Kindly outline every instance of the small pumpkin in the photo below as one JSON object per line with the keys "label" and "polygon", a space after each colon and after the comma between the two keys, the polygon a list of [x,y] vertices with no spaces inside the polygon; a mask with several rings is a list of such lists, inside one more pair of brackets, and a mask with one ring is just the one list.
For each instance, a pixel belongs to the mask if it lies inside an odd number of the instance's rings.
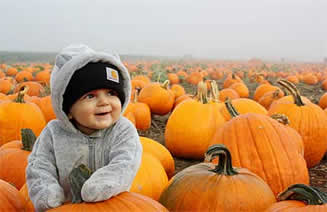
{"label": "small pumpkin", "polygon": [[150,83],[143,88],[140,92],[138,97],[138,101],[146,104],[149,105],[150,109],[151,109],[151,113],[159,115],[164,115],[170,112],[173,106],[175,97],[173,92],[168,88],[169,84],[168,80],[161,84],[157,82]]}
{"label": "small pumpkin", "polygon": [[28,161],[28,157],[33,147],[36,138],[33,132],[29,129],[21,129],[23,147],[22,149],[14,148],[5,148],[0,150],[0,179],[7,181],[14,185],[18,190],[24,185],[26,181],[25,176],[25,170],[27,166]]}

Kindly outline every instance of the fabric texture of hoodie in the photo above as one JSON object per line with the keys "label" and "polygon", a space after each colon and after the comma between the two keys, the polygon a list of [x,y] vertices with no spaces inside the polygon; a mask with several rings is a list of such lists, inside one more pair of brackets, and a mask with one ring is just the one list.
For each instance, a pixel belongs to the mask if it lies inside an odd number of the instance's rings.
{"label": "fabric texture of hoodie", "polygon": [[[122,116],[129,102],[131,91],[131,85],[128,71],[117,55],[113,55],[102,52],[97,52],[82,44],[77,45],[71,45],[65,48],[57,55],[54,67],[51,74],[50,84],[52,105],[57,118],[49,122],[37,139],[28,160],[28,165],[26,169],[26,179],[29,195],[34,205],[36,211],[44,211],[48,209],[60,206],[65,202],[71,201],[72,197],[68,177],[71,170],[81,164],[85,164],[94,172],[91,176],[84,184],[81,191],[82,199],[86,202],[95,202],[105,200],[124,191],[128,191],[138,170],[141,162],[142,148],[137,131],[133,124],[126,118]],[[70,79],[76,70],[81,68],[90,62],[100,62],[98,61],[109,63],[117,67],[123,78],[125,99],[119,120],[108,128],[96,131],[90,135],[86,135],[79,131],[69,120],[67,115],[63,110],[63,95]]]}

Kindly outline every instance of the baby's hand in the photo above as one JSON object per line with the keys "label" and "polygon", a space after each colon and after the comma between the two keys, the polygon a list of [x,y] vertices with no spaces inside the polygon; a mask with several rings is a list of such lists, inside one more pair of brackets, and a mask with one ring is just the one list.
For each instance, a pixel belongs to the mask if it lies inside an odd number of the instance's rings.
{"label": "baby's hand", "polygon": [[78,203],[82,202],[81,191],[82,187],[85,182],[92,174],[91,170],[85,165],[83,163],[76,168],[73,169],[69,175],[69,179],[71,187],[72,199],[72,203]]}

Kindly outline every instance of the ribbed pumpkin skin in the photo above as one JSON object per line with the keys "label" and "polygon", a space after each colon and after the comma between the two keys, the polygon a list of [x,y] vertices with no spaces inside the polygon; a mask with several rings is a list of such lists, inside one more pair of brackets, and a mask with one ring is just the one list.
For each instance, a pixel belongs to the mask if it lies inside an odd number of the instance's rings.
{"label": "ribbed pumpkin skin", "polygon": [[33,103],[18,103],[7,101],[0,102],[0,146],[3,144],[13,140],[21,140],[20,129],[25,128],[30,128],[34,133],[37,137],[40,134],[46,124],[46,122],[43,114],[39,107]]}
{"label": "ribbed pumpkin skin", "polygon": [[292,200],[285,200],[287,201],[283,201],[272,204],[265,212],[326,212],[327,210],[327,204],[321,205],[307,205],[304,203],[300,201]]}
{"label": "ribbed pumpkin skin", "polygon": [[225,123],[225,120],[221,114],[220,111],[221,106],[217,103],[203,104],[195,100],[187,100],[187,101],[180,103],[174,110],[169,117],[166,125],[165,134],[165,145],[168,149],[174,156],[186,158],[197,159],[203,159],[203,158],[208,146],[208,143],[215,132],[219,127]]}
{"label": "ribbed pumpkin skin", "polygon": [[268,111],[269,115],[278,113],[286,115],[290,121],[290,127],[294,128],[302,137],[304,145],[304,157],[307,163],[308,168],[312,167],[318,164],[327,150],[327,117],[325,113],[319,106],[312,103],[307,103],[303,106],[298,106],[292,103],[286,103],[284,104],[275,104]]}
{"label": "ribbed pumpkin skin", "polygon": [[262,211],[276,201],[274,195],[268,185],[260,178],[256,175],[243,168],[235,169],[240,173],[232,176],[219,175],[214,172],[208,171],[214,168],[216,166],[211,163],[200,163],[187,168],[176,174],[172,179],[169,185],[162,194],[159,201],[162,204],[170,211],[196,211],[200,212],[205,211],[233,211],[242,212],[247,211],[249,212]]}
{"label": "ribbed pumpkin skin", "polygon": [[[265,115],[268,113],[266,109],[261,105],[257,102],[253,100],[246,98],[236,98],[238,99],[233,99],[231,102],[234,107],[240,114],[253,113],[263,114]],[[224,106],[223,108],[222,106],[221,112],[226,120],[230,120],[231,119],[231,115],[230,114],[226,108],[226,106]]]}
{"label": "ribbed pumpkin skin", "polygon": [[34,206],[32,202],[29,197],[27,184],[25,183],[19,191],[21,195],[25,200],[25,212],[34,212],[35,210]]}
{"label": "ribbed pumpkin skin", "polygon": [[171,154],[167,148],[163,145],[156,141],[149,138],[140,136],[140,139],[143,149],[144,152],[147,152],[153,155],[159,159],[165,170],[169,179],[170,178],[174,175],[175,168],[175,165],[174,160]]}
{"label": "ribbed pumpkin skin", "polygon": [[27,159],[30,153],[29,151],[25,151],[20,149],[12,148],[7,148],[9,149],[4,149],[0,151],[0,179],[4,180],[12,184],[18,189],[20,189],[25,183],[25,171],[27,164]]}
{"label": "ribbed pumpkin skin", "polygon": [[6,212],[13,211],[13,212],[18,211],[24,211],[24,200],[17,189],[13,186],[8,183],[7,182],[0,179],[0,211]]}
{"label": "ribbed pumpkin skin", "polygon": [[109,212],[107,211],[113,212],[117,211],[118,212],[167,212],[169,211],[163,206],[161,204],[150,198],[142,195],[130,192],[124,192],[120,194],[105,201],[94,203],[90,203],[68,204],[47,211],[52,212],[77,212],[86,211]]}
{"label": "ribbed pumpkin skin", "polygon": [[282,191],[292,184],[298,183],[309,184],[309,179],[308,170],[303,155],[303,148],[300,141],[295,139],[301,139],[301,137],[294,135],[294,131],[289,131],[288,128],[269,117],[265,115],[249,113],[234,117],[220,128],[212,139],[209,145],[220,143],[225,144],[231,152],[233,160],[233,166],[246,168],[258,175],[268,183],[275,195]]}
{"label": "ribbed pumpkin skin", "polygon": [[160,161],[156,157],[149,153],[145,152],[143,152],[141,165],[135,177],[131,186],[130,191],[133,192],[141,194],[149,197],[155,200],[159,199],[161,193],[167,184],[168,182],[168,178],[164,168]]}

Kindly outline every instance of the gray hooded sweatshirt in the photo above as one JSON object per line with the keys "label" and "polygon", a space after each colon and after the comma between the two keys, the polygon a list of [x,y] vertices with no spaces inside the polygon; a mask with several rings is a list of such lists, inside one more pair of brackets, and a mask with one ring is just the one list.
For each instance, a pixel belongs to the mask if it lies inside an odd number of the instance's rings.
{"label": "gray hooded sweatshirt", "polygon": [[[32,151],[28,159],[28,165],[26,169],[26,177],[29,195],[35,207],[36,211],[42,211],[62,205],[65,202],[71,201],[72,197],[68,177],[71,170],[81,164],[85,164],[94,172],[91,176],[84,184],[81,191],[82,199],[87,202],[95,202],[105,200],[124,191],[128,191],[136,174],[141,162],[142,148],[137,131],[133,124],[122,115],[129,102],[131,91],[131,87],[129,74],[127,70],[120,60],[118,56],[101,52],[97,52],[84,45],[72,45],[65,48],[57,55],[55,64],[51,74],[51,81],[50,79],[52,105],[57,118],[49,122],[37,139]],[[99,130],[90,135],[86,135],[79,131],[69,120],[62,107],[63,103],[63,95],[70,79],[74,72],[90,62],[98,62],[96,61],[108,62],[117,67],[122,74],[123,80],[126,81],[124,86],[125,100],[119,120],[110,127],[106,129]]]}

